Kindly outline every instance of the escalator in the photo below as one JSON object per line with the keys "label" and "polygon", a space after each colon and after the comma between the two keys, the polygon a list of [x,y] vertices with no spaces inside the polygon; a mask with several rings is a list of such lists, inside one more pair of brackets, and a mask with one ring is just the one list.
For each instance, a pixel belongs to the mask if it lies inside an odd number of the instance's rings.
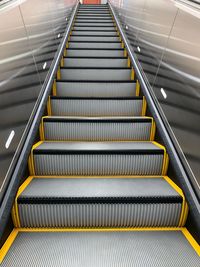
{"label": "escalator", "polygon": [[46,266],[191,266],[195,267],[200,266],[200,247],[185,226],[188,214],[188,206],[183,190],[168,176],[168,166],[170,159],[165,147],[155,140],[156,125],[153,117],[147,114],[148,106],[145,98],[110,9],[108,5],[79,5],[54,84],[47,105],[47,113],[42,118],[39,131],[40,139],[32,148],[28,163],[30,176],[23,182],[18,191],[12,211],[12,218],[15,226],[1,250],[1,267]]}

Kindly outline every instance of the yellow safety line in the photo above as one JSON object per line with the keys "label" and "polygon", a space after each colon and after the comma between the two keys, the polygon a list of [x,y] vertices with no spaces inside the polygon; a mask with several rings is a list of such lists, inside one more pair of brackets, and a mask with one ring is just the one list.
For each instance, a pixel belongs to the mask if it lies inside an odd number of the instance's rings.
{"label": "yellow safety line", "polygon": [[39,131],[41,141],[44,141],[45,140],[44,127],[44,120],[43,122],[44,117],[43,116],[40,124]]}
{"label": "yellow safety line", "polygon": [[153,144],[157,146],[163,150],[164,150],[164,157],[163,161],[162,174],[163,175],[165,176],[167,172],[169,160],[168,154],[167,154],[165,146],[164,146],[159,143],[155,141],[152,141]]}
{"label": "yellow safety line", "polygon": [[[53,88],[52,93],[53,91],[53,96],[56,96],[57,94],[56,80],[54,80],[53,84]],[[64,60],[64,59],[63,58],[63,60]]]}
{"label": "yellow safety line", "polygon": [[182,232],[190,244],[191,245],[198,255],[199,257],[200,255],[200,246],[193,237],[190,233],[185,227],[184,229],[183,227]]}
{"label": "yellow safety line", "polygon": [[51,104],[51,99],[49,95],[47,103],[47,112],[50,117],[52,115]]}
{"label": "yellow safety line", "polygon": [[18,198],[28,185],[29,185],[33,178],[32,176],[29,176],[19,188],[17,194],[15,198],[14,205],[14,209],[16,217],[16,224],[14,224],[16,228],[17,227],[19,228],[21,224],[20,223],[20,219],[18,207],[18,203],[17,200]]}
{"label": "yellow safety line", "polygon": [[155,121],[154,121],[153,117],[151,117],[152,119],[152,123],[150,137],[150,141],[154,141],[155,137],[156,127]]}
{"label": "yellow safety line", "polygon": [[17,222],[16,215],[15,208],[14,204],[11,211],[11,215],[14,226],[17,227]]}
{"label": "yellow safety line", "polygon": [[141,116],[145,116],[147,107],[147,105],[145,97],[143,95],[143,101],[142,99],[143,104],[142,105],[142,109]]}
{"label": "yellow safety line", "polygon": [[139,96],[140,92],[140,85],[138,79],[136,82],[136,96]]}
{"label": "yellow safety line", "polygon": [[60,66],[63,67],[64,65],[64,57],[62,57],[60,62]]}
{"label": "yellow safety line", "polygon": [[[33,150],[35,149],[45,141],[40,141],[38,142],[32,146],[31,153],[29,157],[30,159],[28,163],[30,163],[27,165],[29,165],[29,171],[31,175],[34,175],[35,173],[34,165]],[[31,167],[32,165],[32,168],[30,168]]]}
{"label": "yellow safety line", "polygon": [[121,43],[121,47],[124,48],[125,48],[123,41]]}
{"label": "yellow safety line", "polygon": [[135,228],[132,227],[128,228],[19,228],[18,231],[21,232],[106,232],[114,232],[118,231],[118,232],[139,231],[180,231],[183,229],[176,227],[168,227],[170,228],[164,227],[155,227],[149,228],[151,227],[143,228]]}
{"label": "yellow safety line", "polygon": [[63,54],[65,58],[67,55],[67,49],[65,49]]}
{"label": "yellow safety line", "polygon": [[179,222],[178,226],[181,227],[185,226],[184,225],[184,220],[186,215],[187,218],[187,214],[186,207],[187,205],[184,194],[180,187],[177,186],[169,177],[165,176],[164,177],[164,178],[174,189],[182,198],[183,200],[182,204],[182,208]]}
{"label": "yellow safety line", "polygon": [[127,62],[127,67],[130,68],[131,66],[131,62],[129,56]]}
{"label": "yellow safety line", "polygon": [[57,74],[57,79],[60,80],[61,78],[61,74],[60,67],[58,67]]}
{"label": "yellow safety line", "polygon": [[106,179],[104,178],[113,179],[123,179],[121,178],[128,179],[143,179],[154,178],[158,179],[166,177],[166,176],[147,175],[143,176],[141,175],[129,176],[131,175],[123,176],[119,175],[115,176],[91,176],[83,175],[79,176],[73,175],[65,175],[67,176],[60,175],[62,176],[54,175],[49,176],[41,175],[43,176],[35,175],[37,176],[33,175],[35,176],[28,176],[32,179],[33,178],[40,178],[44,179],[48,178],[52,179],[54,178],[69,179],[67,178],[74,179],[83,179],[87,178],[92,179]]}
{"label": "yellow safety line", "polygon": [[131,70],[131,80],[134,80],[135,78],[135,73],[133,67]]}
{"label": "yellow safety line", "polygon": [[0,262],[1,264],[6,255],[8,251],[12,245],[17,236],[18,232],[19,232],[18,229],[13,229],[13,231],[11,232],[9,236],[0,250]]}

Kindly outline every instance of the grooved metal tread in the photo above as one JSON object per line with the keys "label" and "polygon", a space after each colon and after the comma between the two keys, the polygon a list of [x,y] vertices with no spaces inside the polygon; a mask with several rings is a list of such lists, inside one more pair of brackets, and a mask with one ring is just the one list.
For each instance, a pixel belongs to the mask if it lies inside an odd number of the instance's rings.
{"label": "grooved metal tread", "polygon": [[138,203],[182,203],[182,197],[170,185],[163,177],[134,177],[130,178],[122,177],[115,177],[111,178],[107,177],[102,178],[96,177],[88,178],[90,177],[78,178],[61,178],[57,177],[43,178],[38,177],[32,179],[30,183],[20,195],[18,198],[18,203],[51,203],[92,203],[90,202],[97,203]]}
{"label": "grooved metal tread", "polygon": [[51,154],[70,153],[74,154],[80,153],[105,154],[109,153],[114,154],[141,154],[145,155],[150,154],[158,154],[163,155],[165,150],[158,146],[157,143],[148,141],[138,142],[137,141],[133,142],[77,142],[72,142],[68,141],[64,142],[57,142],[43,141],[45,142],[38,143],[38,145],[33,151],[34,154]]}
{"label": "grooved metal tread", "polygon": [[[109,267],[113,266],[120,267],[142,267],[146,266],[159,267],[181,266],[182,267],[200,267],[200,258],[196,252],[190,244],[181,230],[176,230],[172,231],[168,230],[152,231],[154,230],[144,231],[128,231],[124,232],[116,231],[89,231],[77,232],[73,231],[42,232],[38,231],[34,232],[23,232],[22,229],[18,234],[7,255],[2,263],[1,267],[33,267],[37,266],[60,267],[76,267],[80,266],[85,267]],[[25,258],[25,252],[27,256]]]}

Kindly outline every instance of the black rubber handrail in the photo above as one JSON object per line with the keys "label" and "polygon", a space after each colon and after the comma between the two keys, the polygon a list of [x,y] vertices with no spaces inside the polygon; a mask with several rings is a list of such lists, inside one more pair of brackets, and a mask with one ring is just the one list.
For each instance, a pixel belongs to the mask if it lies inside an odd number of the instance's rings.
{"label": "black rubber handrail", "polygon": [[129,41],[125,34],[114,10],[111,3],[109,1],[109,6],[110,8],[123,41],[126,48],[138,80],[141,86],[142,90],[147,102],[149,110],[154,116],[155,121],[158,128],[163,138],[163,142],[166,147],[171,159],[171,163],[175,168],[177,177],[179,177],[179,182],[181,179],[181,184],[184,191],[186,195],[187,200],[192,212],[194,207],[198,215],[197,217],[200,218],[200,193],[199,186],[194,176],[184,155],[169,124],[167,119],[155,95],[141,66],[132,49]]}
{"label": "black rubber handrail", "polygon": [[0,197],[0,201],[1,205],[0,210],[0,241],[1,239],[7,222],[9,218],[12,206],[13,201],[20,183],[20,179],[27,165],[28,157],[30,153],[32,145],[37,134],[40,122],[45,109],[48,98],[50,94],[55,77],[68,39],[79,4],[79,1],[76,3],[66,30],[53,60],[44,82],[28,123],[24,132],[22,138],[9,169],[6,179],[6,181],[3,186]]}

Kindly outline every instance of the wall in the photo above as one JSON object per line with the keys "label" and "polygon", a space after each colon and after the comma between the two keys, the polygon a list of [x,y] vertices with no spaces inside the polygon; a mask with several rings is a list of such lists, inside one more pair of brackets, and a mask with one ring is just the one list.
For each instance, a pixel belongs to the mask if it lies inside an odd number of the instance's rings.
{"label": "wall", "polygon": [[115,7],[134,51],[153,89],[176,137],[189,163],[196,178],[200,185],[200,169],[199,165],[200,159],[200,36],[199,32],[200,26],[200,11],[199,6],[192,8],[181,6],[176,1],[164,0],[110,0]]}
{"label": "wall", "polygon": [[[73,7],[76,2],[75,0],[26,0],[14,1],[10,0],[7,5],[0,5],[0,97],[0,188],[5,179],[7,172],[30,116],[55,53],[63,35]],[[13,137],[9,146],[9,137]]]}

